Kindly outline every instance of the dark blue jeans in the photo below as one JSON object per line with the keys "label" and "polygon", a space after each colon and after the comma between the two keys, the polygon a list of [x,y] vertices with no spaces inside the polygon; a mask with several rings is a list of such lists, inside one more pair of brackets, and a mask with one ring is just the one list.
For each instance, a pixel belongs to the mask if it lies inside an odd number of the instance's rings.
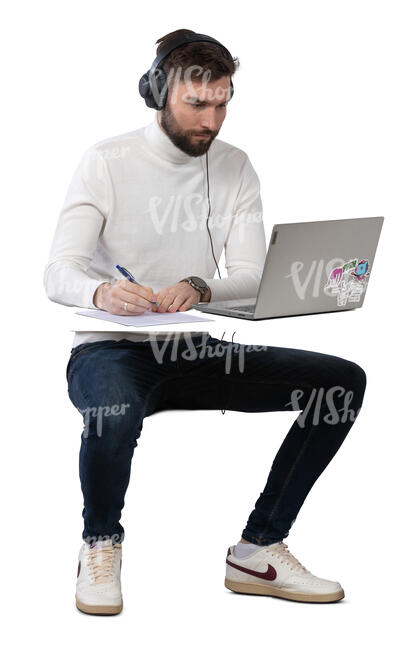
{"label": "dark blue jeans", "polygon": [[354,362],[330,355],[297,349],[240,344],[205,335],[180,337],[172,333],[173,338],[165,342],[154,339],[146,342],[116,341],[108,340],[83,344],[72,349],[67,369],[69,399],[84,416],[79,459],[79,472],[84,501],[83,515],[84,521],[83,540],[111,537],[114,541],[122,541],[125,535],[120,519],[130,475],[132,457],[140,435],[144,418],[160,410],[179,409],[225,409],[246,412],[281,411],[291,410],[300,412],[282,443],[275,457],[266,483],[242,532],[242,538],[260,545],[271,544],[287,537],[300,509],[312,486],[337,452],[352,426],[362,404],[366,383],[365,371]]}

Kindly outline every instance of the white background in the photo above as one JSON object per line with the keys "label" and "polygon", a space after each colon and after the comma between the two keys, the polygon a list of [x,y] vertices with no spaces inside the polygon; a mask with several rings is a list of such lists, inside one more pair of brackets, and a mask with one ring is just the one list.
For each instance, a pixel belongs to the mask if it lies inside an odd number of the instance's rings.
{"label": "white background", "polygon": [[[351,643],[379,642],[396,645],[408,630],[411,605],[411,370],[410,339],[413,134],[411,3],[398,1],[216,2],[98,2],[13,2],[1,15],[2,109],[3,345],[2,471],[2,593],[8,610],[1,634],[10,633],[9,647],[38,643],[44,648],[108,644],[151,648],[176,643],[185,648],[208,648],[215,642],[233,648],[283,647],[348,648]],[[154,118],[138,94],[138,80],[154,60],[156,39],[181,27],[212,35],[225,44],[242,65],[234,77],[235,94],[218,137],[247,151],[260,178],[267,239],[275,222],[384,215],[385,220],[369,291],[362,311],[247,323],[237,319],[216,319],[209,329],[213,335],[237,341],[310,349],[350,358],[366,369],[368,384],[362,412],[341,449],[311,490],[286,541],[291,551],[316,575],[342,582],[347,598],[332,605],[303,604],[274,598],[235,595],[223,587],[227,546],[236,543],[265,482],[273,457],[297,414],[170,411],[146,419],[135,454],[122,522],[126,531],[122,574],[125,609],[118,617],[93,617],[80,614],[74,607],[75,581],[82,526],[82,500],[77,470],[82,418],[68,399],[65,372],[73,335],[73,309],[48,301],[41,281],[57,219],[70,178],[85,149],[101,139],[142,127]]]}

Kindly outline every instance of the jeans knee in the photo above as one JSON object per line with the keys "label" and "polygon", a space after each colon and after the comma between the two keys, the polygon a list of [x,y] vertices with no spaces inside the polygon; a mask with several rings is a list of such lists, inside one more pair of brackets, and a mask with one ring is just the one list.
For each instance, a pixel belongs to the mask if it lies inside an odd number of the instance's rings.
{"label": "jeans knee", "polygon": [[366,386],[367,380],[367,376],[365,370],[361,366],[354,362],[349,362],[351,369],[351,374],[352,382],[364,393]]}
{"label": "jeans knee", "polygon": [[354,395],[354,399],[361,404],[362,403],[366,387],[367,377],[365,370],[355,362],[346,360],[344,372],[342,376],[344,387],[347,391],[351,391]]}
{"label": "jeans knee", "polygon": [[86,441],[92,439],[98,444],[102,451],[106,450],[107,453],[113,453],[127,446],[136,446],[136,438],[139,437],[142,425],[139,415],[136,410],[132,410],[130,404],[124,404],[121,409],[115,410],[108,406],[101,406],[89,408],[84,415],[84,428],[82,434],[82,439]]}

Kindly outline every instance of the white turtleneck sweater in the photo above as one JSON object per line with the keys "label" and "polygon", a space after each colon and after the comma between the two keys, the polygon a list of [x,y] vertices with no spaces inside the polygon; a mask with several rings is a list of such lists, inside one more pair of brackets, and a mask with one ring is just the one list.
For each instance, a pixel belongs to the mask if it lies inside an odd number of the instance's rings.
{"label": "white turtleneck sweater", "polygon": [[[176,147],[159,125],[156,113],[153,121],[145,127],[100,141],[86,150],[75,171],[60,213],[44,277],[44,284],[48,297],[53,301],[70,306],[94,308],[93,296],[100,283],[122,278],[116,268],[116,264],[126,267],[140,284],[151,287],[155,293],[191,275],[203,278],[211,289],[211,301],[256,297],[266,255],[266,246],[258,177],[246,153],[240,149],[216,138],[208,150],[208,162],[211,210],[208,222],[217,263],[224,248],[227,278],[214,278],[216,270],[206,223],[208,212],[206,156],[192,157]],[[91,341],[126,338],[137,341],[148,339],[149,331],[120,333],[100,332],[76,333],[72,346]]]}

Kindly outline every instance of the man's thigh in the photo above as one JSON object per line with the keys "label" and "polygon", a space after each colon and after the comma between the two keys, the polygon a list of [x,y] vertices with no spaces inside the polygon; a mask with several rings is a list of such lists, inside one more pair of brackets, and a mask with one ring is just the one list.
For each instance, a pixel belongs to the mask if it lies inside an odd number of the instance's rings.
{"label": "man's thigh", "polygon": [[[240,344],[220,340],[214,337],[209,337],[204,344],[186,351],[182,349],[178,358],[181,375],[174,383],[166,385],[163,396],[167,408],[210,409],[225,408],[231,410],[250,412],[285,410],[301,410],[303,402],[311,397],[314,388],[327,388],[337,382],[338,377],[346,371],[350,362],[335,356],[300,349],[271,346]],[[291,397],[296,390],[301,394],[301,407]]]}
{"label": "man's thigh", "polygon": [[122,346],[115,344],[107,346],[98,346],[81,352],[70,364],[67,378],[69,397],[77,409],[84,414],[88,413],[89,417],[116,416],[104,420],[107,426],[111,423],[123,428],[141,428],[143,418],[158,409],[163,383],[178,373],[172,365],[158,364],[148,346]]}

